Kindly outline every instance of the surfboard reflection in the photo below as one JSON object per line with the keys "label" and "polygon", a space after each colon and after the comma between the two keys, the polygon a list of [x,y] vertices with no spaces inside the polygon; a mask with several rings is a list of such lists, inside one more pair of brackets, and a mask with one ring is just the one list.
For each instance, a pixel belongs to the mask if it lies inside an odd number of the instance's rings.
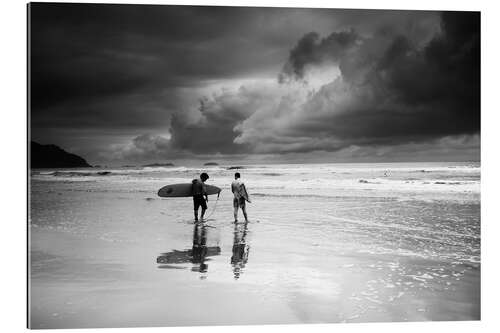
{"label": "surfboard reflection", "polygon": [[221,251],[220,246],[213,246],[211,247],[207,246],[207,227],[199,224],[195,224],[193,234],[193,243],[191,249],[181,251],[175,250],[164,253],[157,257],[157,263],[160,264],[158,268],[168,269],[183,268],[172,264],[178,264],[193,263],[191,270],[195,272],[206,273],[208,269],[208,265],[205,261],[209,261],[208,257],[220,255]]}
{"label": "surfboard reflection", "polygon": [[239,279],[248,261],[250,247],[247,243],[246,240],[248,229],[248,221],[243,224],[238,224],[237,222],[234,226],[234,234],[232,252],[231,263],[233,270],[234,279]]}

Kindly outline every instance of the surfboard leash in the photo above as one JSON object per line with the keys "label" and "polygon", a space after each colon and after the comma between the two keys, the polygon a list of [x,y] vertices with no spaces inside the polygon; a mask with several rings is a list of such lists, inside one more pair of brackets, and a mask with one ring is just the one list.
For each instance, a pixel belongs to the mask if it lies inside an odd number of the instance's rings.
{"label": "surfboard leash", "polygon": [[209,215],[204,218],[207,219],[211,217],[215,211],[217,206],[217,202],[218,203],[221,191],[219,191],[218,194],[216,201],[216,204],[215,202],[214,207],[212,211]]}

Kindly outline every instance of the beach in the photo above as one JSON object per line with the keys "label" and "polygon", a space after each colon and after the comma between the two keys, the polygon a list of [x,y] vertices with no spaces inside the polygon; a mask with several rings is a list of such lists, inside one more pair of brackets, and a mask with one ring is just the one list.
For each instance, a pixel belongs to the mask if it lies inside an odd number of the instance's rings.
{"label": "beach", "polygon": [[[428,163],[390,163],[246,165],[231,171],[228,166],[92,168],[72,169],[36,169],[31,171],[30,184],[29,319],[31,328],[64,328],[275,324],[361,322],[480,320],[480,163]],[[159,198],[156,193],[163,185],[189,182],[203,171],[211,175],[207,183],[222,188],[222,194],[209,197],[206,223],[193,224],[193,203],[191,198]],[[251,201],[247,206],[250,222],[233,223],[231,183],[235,170],[240,172],[249,192]]]}

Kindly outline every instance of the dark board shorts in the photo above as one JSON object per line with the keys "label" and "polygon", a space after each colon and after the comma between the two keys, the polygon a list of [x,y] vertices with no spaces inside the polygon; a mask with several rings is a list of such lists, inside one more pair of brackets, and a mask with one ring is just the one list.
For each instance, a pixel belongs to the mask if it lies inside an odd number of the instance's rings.
{"label": "dark board shorts", "polygon": [[234,198],[233,201],[233,207],[236,208],[245,208],[245,199],[243,198],[238,198],[240,199]]}
{"label": "dark board shorts", "polygon": [[194,196],[193,197],[194,208],[195,210],[199,209],[200,205],[203,209],[207,209],[207,204],[205,199],[203,195],[196,195]]}

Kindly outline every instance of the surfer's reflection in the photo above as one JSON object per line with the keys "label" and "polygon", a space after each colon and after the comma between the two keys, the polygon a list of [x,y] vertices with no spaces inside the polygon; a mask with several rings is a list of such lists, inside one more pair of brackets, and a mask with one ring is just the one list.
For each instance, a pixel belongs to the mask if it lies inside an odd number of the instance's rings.
{"label": "surfer's reflection", "polygon": [[242,273],[245,266],[248,260],[249,251],[250,247],[246,243],[246,239],[248,228],[248,221],[242,224],[235,223],[234,228],[234,234],[232,251],[231,264],[233,269],[234,279],[238,279]]}
{"label": "surfer's reflection", "polygon": [[170,252],[164,253],[157,257],[157,264],[163,264],[157,267],[162,268],[183,268],[178,266],[170,265],[168,264],[181,264],[190,262],[194,264],[191,270],[196,272],[205,273],[207,272],[208,266],[205,262],[211,260],[206,258],[220,254],[221,250],[219,246],[207,247],[207,226],[198,224],[195,224],[193,234],[193,243],[191,249],[182,251],[174,250]]}
{"label": "surfer's reflection", "polygon": [[[208,267],[205,263],[205,259],[208,253],[208,249],[206,245],[207,239],[207,229],[205,226],[199,227],[199,224],[195,224],[193,236],[192,255],[192,262],[199,265],[199,267],[193,266],[192,271],[206,272]],[[217,247],[217,254],[220,254],[220,249],[221,248]]]}

